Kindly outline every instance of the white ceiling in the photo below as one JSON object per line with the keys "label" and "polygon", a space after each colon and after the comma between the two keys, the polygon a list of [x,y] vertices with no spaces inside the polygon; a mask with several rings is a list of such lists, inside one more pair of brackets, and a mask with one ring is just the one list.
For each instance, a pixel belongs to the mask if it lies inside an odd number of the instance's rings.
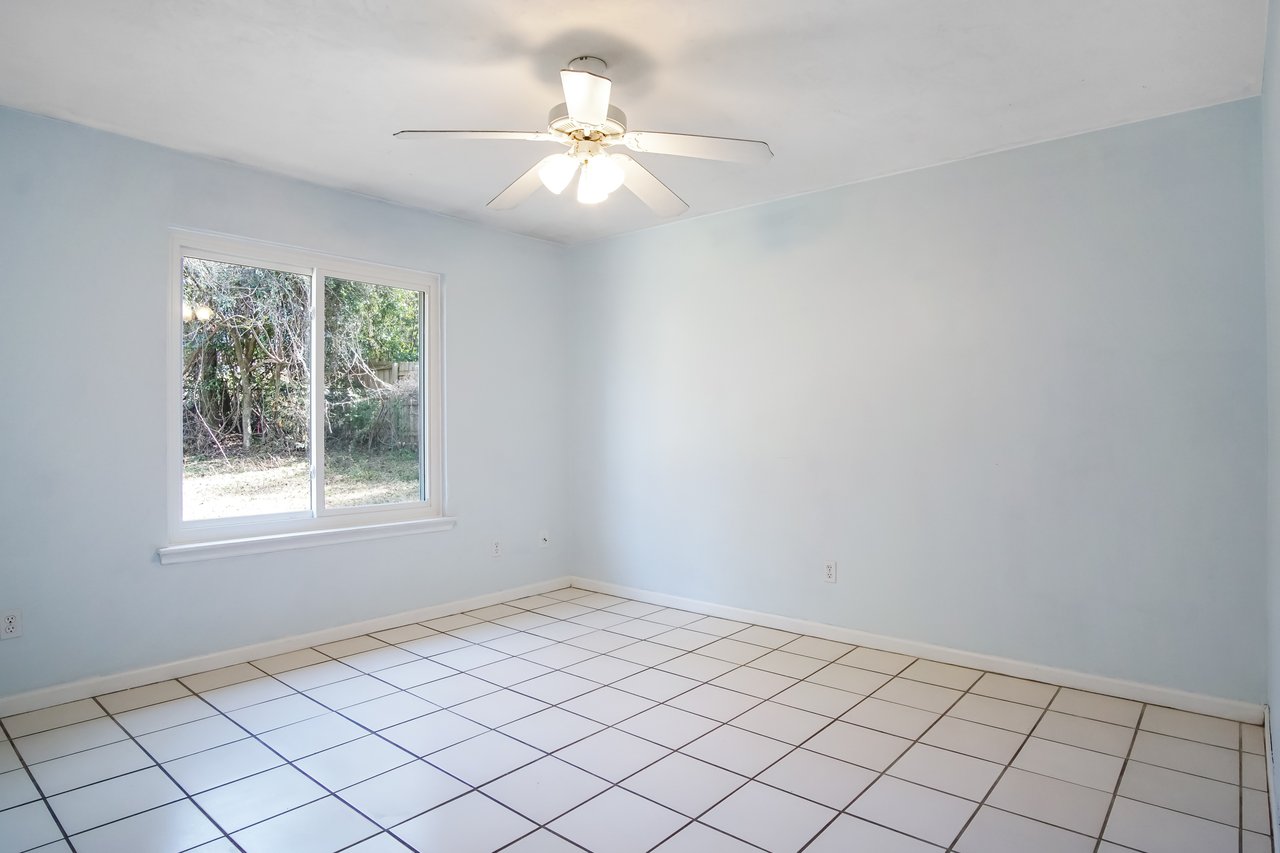
{"label": "white ceiling", "polygon": [[555,143],[403,141],[390,137],[399,128],[540,130],[559,95],[558,69],[572,56],[594,53],[610,62],[615,104],[627,112],[631,128],[765,139],[777,155],[764,167],[637,155],[692,206],[685,218],[1259,94],[1267,0],[609,0],[595,3],[533,0],[16,0],[0,4],[0,103],[185,150],[219,157],[547,239],[572,243],[661,223],[624,190],[595,208],[541,191],[517,211],[491,212],[483,204]]}

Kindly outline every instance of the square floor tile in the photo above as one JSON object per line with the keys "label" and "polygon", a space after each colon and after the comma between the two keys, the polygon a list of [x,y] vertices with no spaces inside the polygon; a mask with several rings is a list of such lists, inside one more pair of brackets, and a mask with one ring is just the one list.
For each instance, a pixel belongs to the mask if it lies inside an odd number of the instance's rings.
{"label": "square floor tile", "polygon": [[1265,740],[1263,726],[1241,724],[1241,747],[1244,752],[1259,755],[1265,755]]}
{"label": "square floor tile", "polygon": [[619,788],[612,788],[548,825],[549,829],[590,850],[607,850],[613,853],[640,853],[648,850],[683,826],[688,820],[675,812]]}
{"label": "square floor tile", "polygon": [[854,649],[837,660],[842,664],[893,676],[900,674],[908,666],[915,661],[915,657],[863,647]]}
{"label": "square floor tile", "polygon": [[729,726],[722,726],[682,748],[683,753],[700,759],[745,776],[754,776],[792,750],[791,745],[751,732]]}
{"label": "square floor tile", "polygon": [[587,626],[560,621],[546,625],[530,628],[528,632],[542,637],[560,642],[589,633],[594,629]]}
{"label": "square floor tile", "polygon": [[192,691],[202,693],[238,683],[261,678],[262,672],[250,664],[244,663],[233,665],[188,676],[183,676],[179,680]]}
{"label": "square floor tile", "polygon": [[471,670],[504,660],[508,657],[502,653],[484,646],[474,645],[432,656],[432,660],[456,670],[464,671]]}
{"label": "square floor tile", "polygon": [[729,721],[762,701],[760,698],[711,684],[704,684],[694,688],[672,699],[666,704],[723,722]]}
{"label": "square floor tile", "polygon": [[589,680],[561,672],[553,672],[520,683],[513,688],[518,692],[547,703],[557,704],[595,689],[600,685]]}
{"label": "square floor tile", "polygon": [[13,744],[28,764],[33,764],[119,741],[128,738],[128,734],[109,716],[56,728],[16,739]]}
{"label": "square floor tile", "polygon": [[977,813],[955,846],[956,853],[1022,853],[1033,850],[1039,853],[1094,853],[1095,839],[993,808],[983,807]]}
{"label": "square floor tile", "polygon": [[1111,801],[1111,795],[1102,791],[1010,767],[988,797],[987,804],[1067,829],[1093,836],[1099,835]]}
{"label": "square floor tile", "polygon": [[392,827],[467,792],[468,786],[427,763],[415,761],[383,773],[345,789],[342,793],[342,798],[383,827]]}
{"label": "square floor tile", "polygon": [[588,679],[603,685],[607,685],[640,672],[644,669],[641,665],[603,655],[566,667],[564,671],[571,674]]}
{"label": "square floor tile", "polygon": [[3,721],[10,737],[17,738],[55,728],[105,716],[105,713],[97,703],[89,698],[5,717]]}
{"label": "square floor tile", "polygon": [[233,684],[204,691],[199,696],[223,713],[289,695],[295,691],[291,687],[273,678],[262,677],[251,680],[240,681]]}
{"label": "square floor tile", "polygon": [[503,733],[546,752],[552,752],[597,732],[604,728],[600,723],[559,708],[551,707],[501,727]]}
{"label": "square floor tile", "polygon": [[901,672],[901,677],[940,686],[961,690],[967,690],[983,675],[980,671],[958,666],[926,660],[918,660]]}
{"label": "square floor tile", "polygon": [[610,687],[601,688],[562,703],[560,707],[606,725],[614,725],[655,705],[654,701]]}
{"label": "square floor tile", "polygon": [[1021,704],[979,695],[967,694],[960,698],[946,713],[946,715],[1026,734],[1030,733],[1044,713],[1042,709]]}
{"label": "square floor tile", "polygon": [[733,634],[733,639],[744,642],[776,649],[800,637],[800,635],[789,632],[756,625],[745,628]]}
{"label": "square floor tile", "polygon": [[540,824],[545,824],[605,790],[610,783],[556,758],[547,756],[485,785],[482,791],[508,807]]}
{"label": "square floor tile", "polygon": [[1130,760],[1126,766],[1118,793],[1127,798],[1235,826],[1240,825],[1241,809],[1241,792],[1238,786]]}
{"label": "square floor tile", "polygon": [[[569,619],[595,612],[590,608],[584,607],[568,602],[561,602],[537,608],[535,612],[557,619]],[[617,621],[621,621],[628,617],[619,616]]]}
{"label": "square floor tile", "polygon": [[751,626],[746,623],[714,617],[705,617],[694,622],[688,623],[688,627],[704,633],[725,637],[736,633]]}
{"label": "square floor tile", "polygon": [[774,696],[772,701],[792,707],[798,708],[829,717],[839,717],[864,699],[862,695],[807,681],[802,681]]}
{"label": "square floor tile", "polygon": [[434,704],[416,696],[405,692],[398,692],[342,709],[342,715],[371,730],[379,730],[430,714],[439,710]]}
{"label": "square floor tile", "polygon": [[164,768],[188,793],[194,794],[252,775],[281,764],[281,758],[261,744],[253,740],[241,740],[217,747],[166,763]]}
{"label": "square floor tile", "polygon": [[0,773],[0,811],[41,799],[41,795],[25,769],[20,768]]}
{"label": "square floor tile", "polygon": [[682,655],[684,652],[674,647],[661,645],[647,641],[640,641],[618,649],[610,653],[613,657],[639,664],[643,666],[653,666]]}
{"label": "square floor tile", "polygon": [[833,662],[807,677],[807,681],[861,695],[870,695],[892,680],[886,675]]}
{"label": "square floor tile", "polygon": [[218,715],[159,731],[139,737],[137,742],[159,762],[166,762],[245,738],[249,736],[241,727],[222,715]]}
{"label": "square floor tile", "polygon": [[745,664],[769,653],[769,648],[755,645],[731,639],[720,639],[699,649],[699,654],[739,665]]}
{"label": "square floor tile", "polygon": [[810,636],[802,636],[781,647],[781,651],[804,655],[829,662],[833,661],[852,651],[854,647],[848,644]]}
{"label": "square floor tile", "polygon": [[886,684],[873,694],[875,698],[936,713],[945,713],[963,694],[958,690],[917,681],[900,676]]}
{"label": "square floor tile", "polygon": [[716,806],[701,818],[702,822],[775,853],[788,853],[799,850],[837,814],[834,810],[756,782],[749,782]]}
{"label": "square floor tile", "polygon": [[233,711],[226,715],[253,734],[258,734],[313,717],[329,713],[329,709],[302,694],[294,694]]}
{"label": "square floor tile", "polygon": [[424,657],[428,657],[459,649],[466,648],[473,644],[459,638],[442,633],[397,644],[400,648]]}
{"label": "square floor tile", "polygon": [[1014,756],[1027,737],[1019,733],[980,724],[954,717],[947,716],[937,720],[920,738],[922,742],[1001,764],[1007,764]]}
{"label": "square floor tile", "polygon": [[264,733],[260,739],[272,749],[292,761],[365,736],[367,731],[339,714],[333,712]]}
{"label": "square floor tile", "polygon": [[875,772],[834,758],[804,749],[797,749],[787,755],[759,775],[758,780],[836,809],[843,809],[878,777]]}
{"label": "square floor tile", "polygon": [[62,834],[45,804],[41,801],[28,804],[0,811],[0,849],[8,853],[19,853],[62,838]]}
{"label": "square floor tile", "polygon": [[405,690],[456,675],[456,670],[432,660],[415,658],[411,661],[376,671],[376,678],[400,689]]}
{"label": "square floor tile", "polygon": [[697,686],[699,682],[691,679],[657,670],[647,670],[620,680],[611,685],[618,689],[660,702],[664,702]]}
{"label": "square floor tile", "polygon": [[139,736],[162,729],[189,722],[214,715],[218,712],[206,702],[194,695],[128,711],[115,716],[115,720],[126,730],[135,736]]}
{"label": "square floor tile", "polygon": [[750,662],[750,667],[798,679],[802,679],[826,667],[824,661],[805,656],[782,651],[772,651]]}
{"label": "square floor tile", "polygon": [[416,623],[373,633],[373,637],[387,643],[398,644],[411,640],[418,639],[435,633],[433,629]]}
{"label": "square floor tile", "polygon": [[329,749],[297,761],[297,767],[331,791],[337,791],[412,761],[414,756],[393,744],[371,735]]}
{"label": "square floor tile", "polygon": [[752,708],[733,720],[732,725],[785,742],[793,744],[800,744],[830,723],[830,718],[800,709],[770,701],[766,701]]}
{"label": "square floor tile", "polygon": [[64,793],[50,799],[50,806],[68,834],[74,834],[175,801],[185,798],[185,794],[158,768],[153,767]]}
{"label": "square floor tile", "polygon": [[987,672],[970,688],[973,693],[1003,700],[1016,702],[1042,708],[1046,707],[1055,696],[1059,688],[1053,685]]}
{"label": "square floor tile", "polygon": [[676,749],[700,737],[718,726],[718,722],[695,714],[665,705],[659,705],[618,724],[617,728],[667,747],[671,749]]}
{"label": "square floor tile", "polygon": [[682,610],[669,608],[662,608],[645,616],[646,619],[675,627],[682,627],[705,618],[700,614]]}
{"label": "square floor tile", "polygon": [[[477,623],[477,624],[456,629],[449,633],[473,643],[483,643],[516,633],[518,629],[514,624],[509,628],[506,624],[494,623]],[[505,619],[518,620],[532,615],[525,613],[503,618]],[[542,621],[537,621],[533,624],[546,624]]]}
{"label": "square floor tile", "polygon": [[87,831],[72,838],[77,853],[119,853],[126,850],[132,853],[165,853],[169,851],[186,850],[208,841],[221,837],[222,833],[189,801],[182,800]]}
{"label": "square floor tile", "polygon": [[1033,731],[1034,736],[1041,738],[1123,757],[1127,755],[1135,733],[1134,729],[1049,710]]}
{"label": "square floor tile", "polygon": [[361,675],[355,677],[304,691],[306,695],[333,710],[338,710],[396,692],[396,687],[379,678],[368,675]]}
{"label": "square floor tile", "polygon": [[1119,725],[1132,727],[1137,725],[1142,709],[1142,704],[1137,702],[1063,687],[1048,707],[1053,710]]}
{"label": "square floor tile", "polygon": [[36,764],[30,765],[30,771],[43,792],[48,796],[151,766],[154,762],[133,741],[121,741]]}
{"label": "square floor tile", "polygon": [[264,672],[271,675],[327,661],[331,657],[312,648],[307,648],[253,661],[253,665]]}
{"label": "square floor tile", "polygon": [[465,614],[454,614],[430,620],[425,620],[422,624],[435,630],[443,632],[470,625],[476,624],[484,620]]}
{"label": "square floor tile", "polygon": [[97,701],[111,714],[118,714],[145,706],[188,696],[191,692],[178,680],[169,680],[148,685],[116,692],[97,697]]}
{"label": "square floor tile", "polygon": [[1124,759],[1033,737],[1024,746],[1011,766],[1108,792],[1114,790]]}
{"label": "square floor tile", "polygon": [[520,655],[523,659],[555,669],[561,668],[595,657],[598,653],[557,642],[551,645],[529,652]]}
{"label": "square floor tile", "polygon": [[439,711],[381,731],[383,737],[417,756],[425,756],[485,732],[485,726],[449,711]]}
{"label": "square floor tile", "polygon": [[618,782],[669,754],[670,750],[638,737],[613,729],[607,729],[556,752],[557,757],[612,782]]}
{"label": "square floor tile", "polygon": [[439,706],[446,708],[495,692],[499,689],[497,685],[465,673],[460,673],[413,688],[408,691]]}
{"label": "square floor tile", "polygon": [[636,638],[603,630],[599,630],[567,640],[567,645],[603,654],[622,648],[636,642]]}
{"label": "square floor tile", "polygon": [[797,679],[743,666],[715,679],[710,684],[764,699],[770,698],[797,683]]}
{"label": "square floor tile", "polygon": [[[631,617],[605,611],[597,611],[580,608],[585,611],[568,618],[569,622],[597,629],[605,629],[629,621]],[[627,638],[633,640],[635,638]]]}
{"label": "square floor tile", "polygon": [[650,638],[652,642],[688,652],[701,648],[715,641],[717,637],[699,631],[686,628],[675,628],[655,635]]}
{"label": "square floor tile", "polygon": [[450,711],[491,728],[498,727],[532,714],[548,707],[547,703],[509,690],[500,690],[454,706]]}
{"label": "square floor tile", "polygon": [[1163,853],[1233,853],[1239,849],[1240,839],[1239,830],[1222,824],[1117,796],[1103,834],[1104,839],[1139,850]]}
{"label": "square floor tile", "polygon": [[465,614],[479,620],[490,621],[512,615],[522,612],[522,610],[505,604],[498,604],[470,611]]}
{"label": "square floor tile", "polygon": [[918,738],[940,718],[937,713],[895,703],[869,696],[840,717],[844,721],[909,739]]}
{"label": "square floor tile", "polygon": [[1130,757],[1135,760],[1232,784],[1239,784],[1240,752],[1210,745],[1140,730],[1136,736]]}
{"label": "square floor tile", "polygon": [[303,691],[360,675],[361,671],[340,662],[332,660],[324,663],[320,663],[282,673],[274,676],[280,681],[298,691]]}
{"label": "square floor tile", "polygon": [[1270,809],[1267,794],[1262,791],[1244,789],[1241,793],[1241,824],[1244,830],[1260,834],[1270,833],[1271,829],[1270,818]]}
{"label": "square floor tile", "polygon": [[1004,769],[1002,765],[928,745],[917,743],[907,750],[888,771],[892,776],[979,802],[984,798]]}
{"label": "square floor tile", "polygon": [[1152,705],[1148,705],[1141,719],[1140,728],[1144,730],[1201,742],[1229,749],[1239,749],[1240,743],[1239,724],[1233,721]]}
{"label": "square floor tile", "polygon": [[885,776],[875,783],[846,810],[851,814],[944,847],[949,846],[977,808],[977,803],[891,777]]}
{"label": "square floor tile", "polygon": [[281,766],[208,791],[195,797],[196,802],[226,831],[233,832],[327,796],[328,792],[293,767]]}
{"label": "square floor tile", "polygon": [[852,724],[837,721],[824,729],[804,744],[804,748],[877,771],[884,770],[912,745],[909,740]]}
{"label": "square floor tile", "polygon": [[542,757],[544,753],[519,741],[497,732],[491,731],[432,754],[429,759],[431,763],[448,773],[474,786],[482,785]]}
{"label": "square floor tile", "polygon": [[478,678],[496,685],[509,686],[546,674],[553,671],[548,667],[516,657],[508,657],[503,660],[471,670],[471,674]]}
{"label": "square floor tile", "polygon": [[579,588],[571,586],[548,592],[542,595],[562,601],[570,601],[590,595],[589,591]]}
{"label": "square floor tile", "polygon": [[326,797],[232,834],[233,839],[248,853],[275,853],[286,850],[292,853],[331,853],[379,833],[379,828],[357,812],[335,797]]}
{"label": "square floor tile", "polygon": [[738,665],[696,653],[689,653],[657,665],[657,669],[679,675],[699,681],[708,681],[735,669]]}
{"label": "square floor tile", "polygon": [[865,851],[877,853],[938,853],[941,848],[849,815],[841,815],[806,849],[806,853],[849,853],[853,851]]}
{"label": "square floor tile", "polygon": [[524,632],[516,632],[488,641],[483,645],[509,655],[520,655],[552,645],[553,641]]}
{"label": "square floor tile", "polygon": [[745,777],[696,759],[675,752],[642,770],[622,783],[624,787],[690,817],[696,817],[748,781]]}

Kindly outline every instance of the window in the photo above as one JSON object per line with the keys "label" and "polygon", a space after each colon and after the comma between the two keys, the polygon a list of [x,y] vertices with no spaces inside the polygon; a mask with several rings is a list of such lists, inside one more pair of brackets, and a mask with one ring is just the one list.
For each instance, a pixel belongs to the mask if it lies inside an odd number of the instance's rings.
{"label": "window", "polygon": [[164,562],[214,555],[192,543],[239,541],[236,553],[244,552],[244,540],[288,536],[290,543],[313,544],[303,534],[377,527],[379,535],[415,531],[403,523],[442,517],[442,467],[439,279],[436,275],[337,259],[293,249],[180,231],[173,239],[173,341],[171,457],[171,539],[180,545],[159,549]]}

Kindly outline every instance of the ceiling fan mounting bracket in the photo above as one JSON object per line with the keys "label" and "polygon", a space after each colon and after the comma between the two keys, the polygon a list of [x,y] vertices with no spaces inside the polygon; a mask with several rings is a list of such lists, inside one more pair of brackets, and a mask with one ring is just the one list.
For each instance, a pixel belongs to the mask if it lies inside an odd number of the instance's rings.
{"label": "ceiling fan mounting bracket", "polygon": [[599,76],[603,76],[608,67],[607,62],[597,57],[588,55],[582,55],[569,60],[565,67],[569,70],[578,71],[585,71]]}

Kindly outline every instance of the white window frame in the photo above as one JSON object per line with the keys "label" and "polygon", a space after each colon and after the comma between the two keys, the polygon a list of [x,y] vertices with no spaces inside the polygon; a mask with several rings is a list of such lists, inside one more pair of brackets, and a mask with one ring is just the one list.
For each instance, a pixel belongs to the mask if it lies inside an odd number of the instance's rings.
{"label": "white window frame", "polygon": [[[167,314],[167,475],[169,543],[157,550],[161,563],[175,563],[451,528],[454,520],[445,516],[442,283],[441,275],[338,257],[315,251],[213,233],[171,228]],[[311,383],[310,400],[311,507],[307,511],[216,519],[184,520],[182,505],[183,460],[182,421],[182,308],[184,256],[300,274],[310,278]],[[421,368],[420,453],[426,476],[419,479],[426,492],[426,500],[357,507],[325,507],[323,498],[325,397],[324,352],[324,290],[327,277],[412,289],[423,294]]]}

